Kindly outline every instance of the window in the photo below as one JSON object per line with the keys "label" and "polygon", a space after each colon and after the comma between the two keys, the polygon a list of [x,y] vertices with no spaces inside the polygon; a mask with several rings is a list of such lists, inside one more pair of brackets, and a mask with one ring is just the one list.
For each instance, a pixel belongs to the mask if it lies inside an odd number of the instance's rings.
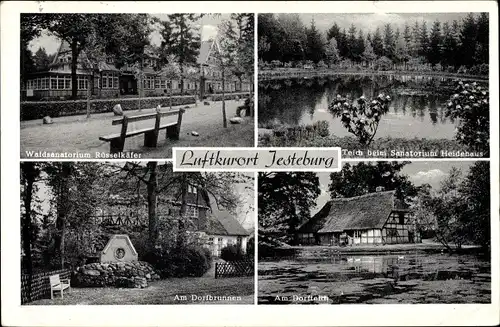
{"label": "window", "polygon": [[66,76],[64,80],[65,84],[65,87],[63,88],[67,89],[71,89],[71,78],[70,76]]}
{"label": "window", "polygon": [[88,86],[88,82],[86,77],[84,76],[78,76],[78,89],[81,90],[86,90]]}
{"label": "window", "polygon": [[57,89],[57,77],[50,77],[51,84],[50,88],[53,89]]}
{"label": "window", "polygon": [[114,75],[113,78],[113,88],[119,88],[119,83],[118,76]]}
{"label": "window", "polygon": [[197,193],[197,188],[195,186],[189,185],[188,186],[188,193],[198,194]]}
{"label": "window", "polygon": [[362,233],[362,231],[357,230],[355,231],[354,232],[354,237],[356,238],[360,238]]}
{"label": "window", "polygon": [[166,81],[164,80],[160,80],[160,87],[161,89],[165,89],[166,87]]}
{"label": "window", "polygon": [[57,89],[64,89],[64,77],[59,77],[58,75],[57,80]]}
{"label": "window", "polygon": [[186,209],[188,216],[194,218],[198,218],[199,211],[197,206],[192,205],[188,205]]}
{"label": "window", "polygon": [[393,228],[388,228],[387,227],[386,232],[387,237],[396,237],[398,236],[397,229]]}
{"label": "window", "polygon": [[102,88],[108,88],[108,81],[106,76],[104,75],[103,74],[102,81]]}
{"label": "window", "polygon": [[161,82],[160,79],[155,79],[154,86],[155,89],[159,89],[160,87]]}
{"label": "window", "polygon": [[399,224],[404,224],[405,222],[405,214],[403,212],[399,212],[399,217],[398,215],[399,220]]}

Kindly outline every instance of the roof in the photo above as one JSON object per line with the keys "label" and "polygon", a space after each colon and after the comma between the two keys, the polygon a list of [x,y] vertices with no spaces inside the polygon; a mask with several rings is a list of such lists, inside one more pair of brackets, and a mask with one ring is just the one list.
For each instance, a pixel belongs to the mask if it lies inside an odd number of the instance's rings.
{"label": "roof", "polygon": [[203,64],[207,61],[209,53],[213,43],[213,40],[209,40],[207,41],[203,41],[201,42],[199,54],[197,60],[197,64]]}
{"label": "roof", "polygon": [[240,223],[234,218],[232,214],[227,211],[221,211],[215,210],[212,214],[212,219],[208,219],[207,226],[207,234],[218,235],[236,235],[247,236],[251,234],[248,231],[242,227]]}
{"label": "roof", "polygon": [[333,199],[325,204],[325,206],[314,216],[299,228],[300,232],[328,233],[337,232],[341,232],[347,230],[357,230],[377,228],[382,228],[391,212],[395,210],[407,210],[400,207],[400,203],[395,197],[395,190],[390,191],[370,193],[364,195],[348,198],[343,198]]}

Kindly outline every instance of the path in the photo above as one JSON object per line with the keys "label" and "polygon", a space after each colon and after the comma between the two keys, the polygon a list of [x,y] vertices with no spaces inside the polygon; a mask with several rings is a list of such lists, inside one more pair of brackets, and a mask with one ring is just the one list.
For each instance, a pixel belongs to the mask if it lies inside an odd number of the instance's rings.
{"label": "path", "polygon": [[[190,105],[183,116],[180,139],[176,141],[165,140],[165,132],[161,131],[157,148],[143,148],[143,135],[129,138],[125,142],[125,151],[130,151],[141,155],[141,158],[171,158],[172,146],[185,147],[189,146],[198,147],[224,146],[229,147],[243,146],[250,147],[254,145],[254,130],[253,118],[247,116],[241,125],[233,125],[228,122],[228,129],[222,128],[222,102],[215,102],[210,105]],[[111,121],[114,117],[112,113],[104,113],[102,114],[93,114],[91,118],[87,120],[85,115],[61,117],[53,118],[54,124],[44,126],[41,119],[21,122],[21,149],[21,158],[27,158],[29,151],[63,152],[87,154],[96,159],[98,154],[109,154],[109,143],[98,140],[99,136],[119,132],[120,126],[111,126]],[[228,118],[235,116],[237,106],[241,105],[244,101],[226,100],[226,112]],[[130,123],[129,130],[152,126],[155,120]],[[177,117],[162,118],[162,122],[175,121]],[[140,113],[147,113],[154,112],[154,109],[145,109]],[[199,133],[199,137],[191,136],[191,131]],[[139,111],[126,111],[130,115],[135,114]]]}

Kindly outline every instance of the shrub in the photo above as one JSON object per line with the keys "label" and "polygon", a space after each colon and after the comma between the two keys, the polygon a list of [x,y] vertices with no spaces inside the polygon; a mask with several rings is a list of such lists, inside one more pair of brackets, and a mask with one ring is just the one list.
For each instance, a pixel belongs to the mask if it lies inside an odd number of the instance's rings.
{"label": "shrub", "polygon": [[489,112],[489,91],[487,87],[483,87],[474,82],[470,84],[460,81],[452,96],[449,98],[447,116],[454,118],[459,118],[460,123],[457,129],[456,138],[460,143],[468,146],[474,150],[489,153]]}
{"label": "shrub", "polygon": [[212,257],[209,250],[200,246],[194,246],[190,245],[183,248],[169,249],[156,249],[155,251],[147,253],[144,257],[144,261],[151,263],[159,272],[162,278],[179,277],[200,277],[207,271],[210,269],[212,262]]}
{"label": "shrub", "polygon": [[245,256],[240,247],[239,247],[235,245],[227,245],[227,246],[221,249],[221,258],[226,261],[235,261],[242,260]]}
{"label": "shrub", "polygon": [[[75,101],[57,101],[21,102],[20,111],[21,120],[27,120],[40,119],[46,116],[56,117],[86,114],[87,100],[77,100]],[[112,112],[113,105],[120,104],[123,110],[134,110],[138,109],[139,98],[119,98],[117,99],[106,99],[92,100],[91,105],[91,113],[99,113]],[[169,97],[153,97],[149,98],[141,98],[141,108],[154,108],[160,105],[166,107],[169,105]],[[174,96],[172,99],[172,105],[183,105],[196,103],[194,96]]]}
{"label": "shrub", "polygon": [[374,69],[383,71],[390,70],[392,67],[393,62],[388,58],[384,56],[382,56],[375,61],[374,65]]}
{"label": "shrub", "polygon": [[255,250],[255,239],[252,235],[248,240],[247,243],[247,247],[245,255],[248,260],[254,260]]}
{"label": "shrub", "polygon": [[375,136],[382,115],[388,112],[391,99],[389,95],[379,94],[378,97],[374,98],[370,101],[363,96],[354,101],[340,95],[337,95],[336,99],[329,104],[329,109],[335,116],[340,117],[343,125],[348,131],[356,136],[361,144],[365,145],[369,145]]}

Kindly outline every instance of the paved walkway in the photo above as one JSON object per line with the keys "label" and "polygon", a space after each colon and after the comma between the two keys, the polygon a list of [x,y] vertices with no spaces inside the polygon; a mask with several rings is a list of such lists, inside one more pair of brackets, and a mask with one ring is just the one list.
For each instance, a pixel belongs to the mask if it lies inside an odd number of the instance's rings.
{"label": "paved walkway", "polygon": [[[176,141],[166,140],[164,131],[161,132],[157,148],[144,148],[142,135],[125,139],[125,151],[141,154],[141,158],[170,158],[173,146],[185,147],[189,146],[198,147],[224,146],[229,147],[243,146],[250,147],[254,145],[254,127],[253,118],[245,116],[244,123],[237,125],[233,125],[228,122],[228,129],[223,129],[222,124],[222,102],[215,102],[210,105],[190,105],[183,116],[180,139]],[[99,153],[105,154],[109,153],[109,143],[98,140],[99,136],[119,132],[120,126],[112,126],[113,113],[105,113],[101,114],[95,114],[88,120],[84,115],[53,118],[54,124],[50,125],[43,125],[42,120],[21,121],[21,133],[20,152],[21,158],[37,158],[29,155],[28,152],[48,152],[89,153],[95,159]],[[228,119],[235,116],[237,106],[241,105],[243,101],[230,100],[226,102],[226,114]],[[129,123],[130,130],[148,127],[154,124],[154,120]],[[162,122],[176,121],[177,116],[163,118]],[[154,112],[154,109],[143,109],[142,113]],[[199,135],[198,137],[192,136],[191,131],[196,131]],[[127,111],[126,114],[134,114],[139,111]]]}

